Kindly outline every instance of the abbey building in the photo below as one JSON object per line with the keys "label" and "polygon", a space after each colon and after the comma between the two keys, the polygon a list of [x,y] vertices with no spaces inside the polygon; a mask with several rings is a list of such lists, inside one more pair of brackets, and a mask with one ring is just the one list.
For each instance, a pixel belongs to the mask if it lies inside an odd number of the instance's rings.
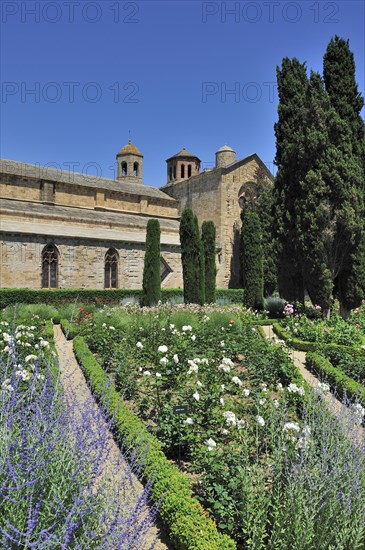
{"label": "abbey building", "polygon": [[215,167],[201,171],[201,159],[184,149],[167,159],[167,183],[159,187],[143,186],[143,155],[130,141],[117,155],[117,179],[106,179],[7,160],[0,160],[0,187],[1,191],[0,212],[0,278],[2,288],[84,288],[91,289],[114,288],[141,288],[147,220],[157,218],[161,227],[161,285],[167,288],[182,287],[182,271],[180,258],[179,219],[182,208],[191,207],[197,216],[200,224],[206,220],[214,220],[217,232],[217,287],[240,287],[239,249],[237,240],[240,226],[240,201],[246,196],[254,197],[258,174],[270,184],[272,175],[256,154],[237,160],[235,151],[226,145],[216,152]]}

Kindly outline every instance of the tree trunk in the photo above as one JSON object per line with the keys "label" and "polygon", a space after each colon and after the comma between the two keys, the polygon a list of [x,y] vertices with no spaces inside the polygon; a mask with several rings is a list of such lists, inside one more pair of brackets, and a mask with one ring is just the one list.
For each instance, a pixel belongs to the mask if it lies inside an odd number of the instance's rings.
{"label": "tree trunk", "polygon": [[340,304],[340,313],[341,317],[345,320],[349,317],[350,313],[351,310],[347,308],[341,303]]}

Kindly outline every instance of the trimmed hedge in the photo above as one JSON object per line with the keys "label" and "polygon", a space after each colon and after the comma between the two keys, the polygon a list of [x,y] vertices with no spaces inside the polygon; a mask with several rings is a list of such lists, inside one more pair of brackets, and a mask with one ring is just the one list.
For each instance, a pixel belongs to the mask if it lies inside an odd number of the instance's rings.
{"label": "trimmed hedge", "polygon": [[310,342],[301,340],[293,337],[277,322],[273,321],[272,323],[273,329],[275,333],[279,338],[283,340],[292,347],[297,350],[302,351],[316,351],[322,349],[331,349],[332,351],[339,350],[346,351],[355,355],[362,354],[365,356],[365,352],[355,346],[348,346],[330,343],[331,344],[327,344],[318,342]]}
{"label": "trimmed hedge", "polygon": [[61,328],[67,340],[71,340],[77,336],[77,330],[73,323],[66,319],[61,319],[60,322]]}
{"label": "trimmed hedge", "polygon": [[331,386],[336,388],[336,390],[342,398],[346,392],[347,397],[356,397],[363,406],[365,406],[365,387],[349,377],[339,369],[333,366],[331,362],[319,353],[311,352],[306,355],[306,365],[312,370],[324,376]]}
{"label": "trimmed hedge", "polygon": [[75,354],[95,395],[110,416],[114,418],[118,441],[128,448],[139,449],[143,459],[143,473],[146,478],[153,480],[152,495],[153,500],[157,502],[162,499],[160,506],[160,517],[174,547],[179,550],[234,550],[237,546],[229,536],[218,533],[214,521],[208,518],[206,513],[200,504],[192,496],[191,484],[187,476],[180,472],[176,466],[167,460],[156,437],[150,434],[140,419],[129,411],[105,372],[96,360],[82,337],[78,336],[73,341]]}
{"label": "trimmed hedge", "polygon": [[[31,304],[36,303],[42,303],[51,304],[75,302],[76,301],[86,303],[90,302],[103,304],[104,303],[113,304],[118,303],[124,298],[133,296],[138,298],[142,298],[142,289],[124,289],[106,290],[72,289],[51,289],[33,290],[32,289],[0,289],[0,307],[2,308],[19,303]],[[243,289],[217,289],[216,294],[216,299],[225,299],[229,300],[233,303],[241,304],[243,299]],[[165,302],[176,297],[183,298],[183,289],[178,288],[174,289],[162,289],[161,294],[161,300]]]}

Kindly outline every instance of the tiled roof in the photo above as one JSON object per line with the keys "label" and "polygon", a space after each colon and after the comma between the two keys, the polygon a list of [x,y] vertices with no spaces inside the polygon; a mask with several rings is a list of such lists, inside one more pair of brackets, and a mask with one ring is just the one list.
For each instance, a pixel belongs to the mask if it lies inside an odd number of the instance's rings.
{"label": "tiled roof", "polygon": [[55,182],[65,183],[92,188],[96,188],[118,192],[122,192],[127,194],[158,199],[167,201],[178,204],[176,200],[170,197],[159,189],[154,187],[144,185],[125,182],[68,171],[36,165],[28,164],[10,160],[0,159],[0,173],[34,179]]}

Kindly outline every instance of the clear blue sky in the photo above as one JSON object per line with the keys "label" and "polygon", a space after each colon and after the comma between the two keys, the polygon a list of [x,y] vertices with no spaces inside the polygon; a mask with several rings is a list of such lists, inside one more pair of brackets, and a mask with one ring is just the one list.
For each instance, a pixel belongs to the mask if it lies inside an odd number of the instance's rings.
{"label": "clear blue sky", "polygon": [[114,0],[90,1],[77,0],[13,1],[2,0],[1,75],[2,80],[1,111],[1,157],[41,165],[52,163],[64,169],[71,165],[77,170],[113,178],[116,152],[128,141],[129,129],[134,143],[144,155],[144,184],[158,186],[166,182],[166,159],[184,147],[201,158],[204,167],[214,163],[214,152],[225,142],[235,149],[239,159],[255,151],[272,170],[275,153],[274,123],[277,117],[276,68],[285,56],[296,57],[311,69],[322,71],[323,55],[330,39],[336,34],[350,40],[350,47],[355,55],[358,87],[364,96],[364,1],[359,1],[243,2],[157,1],[152,0],[122,1]]}

